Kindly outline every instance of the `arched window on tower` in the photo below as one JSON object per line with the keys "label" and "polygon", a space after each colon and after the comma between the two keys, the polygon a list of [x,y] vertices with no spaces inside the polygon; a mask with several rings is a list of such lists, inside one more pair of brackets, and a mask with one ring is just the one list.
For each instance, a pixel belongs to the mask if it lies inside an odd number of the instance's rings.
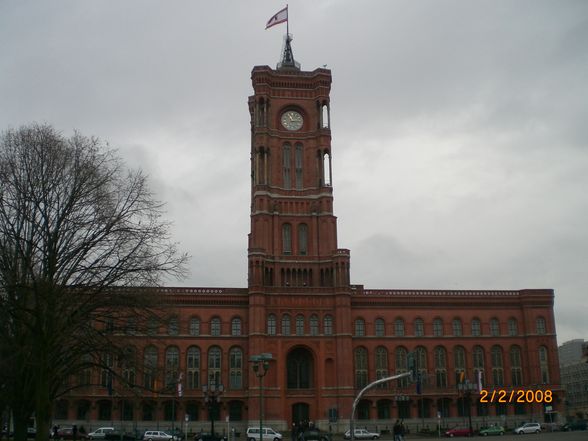
{"label": "arched window on tower", "polygon": [[281,325],[282,335],[287,336],[291,335],[291,330],[290,317],[287,313],[282,316]]}
{"label": "arched window on tower", "polygon": [[295,321],[296,336],[303,336],[304,334],[304,316],[302,315],[297,315]]}
{"label": "arched window on tower", "polygon": [[295,147],[295,166],[296,190],[302,190],[303,186],[303,148],[302,144],[297,143]]}
{"label": "arched window on tower", "polygon": [[324,335],[332,335],[333,333],[333,319],[331,315],[326,315],[323,320]]}
{"label": "arched window on tower", "polygon": [[287,223],[286,223],[282,225],[282,238],[283,254],[291,254],[292,252],[292,231],[291,224]]}
{"label": "arched window on tower", "polygon": [[321,107],[321,128],[329,128],[330,126],[330,110],[328,104],[324,103],[323,103]]}
{"label": "arched window on tower", "polygon": [[310,324],[310,335],[315,336],[319,335],[319,324],[318,317],[315,315],[311,315],[309,322]]}
{"label": "arched window on tower", "polygon": [[291,189],[291,177],[290,173],[291,161],[291,149],[290,144],[284,144],[282,154],[283,152],[283,185],[284,189]]}
{"label": "arched window on tower", "polygon": [[268,335],[276,335],[276,317],[273,313],[268,316],[267,323],[267,331]]}
{"label": "arched window on tower", "polygon": [[332,185],[331,164],[331,159],[330,155],[328,151],[326,151],[323,155],[323,182],[325,186],[330,186]]}
{"label": "arched window on tower", "polygon": [[308,251],[308,225],[303,223],[298,225],[298,246],[299,250],[298,250],[300,255],[307,255]]}

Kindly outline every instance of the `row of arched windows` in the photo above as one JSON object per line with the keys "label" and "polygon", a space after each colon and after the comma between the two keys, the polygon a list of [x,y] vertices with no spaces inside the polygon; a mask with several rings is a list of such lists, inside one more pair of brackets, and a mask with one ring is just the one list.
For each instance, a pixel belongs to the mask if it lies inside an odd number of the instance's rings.
{"label": "row of arched windows", "polygon": [[[187,323],[187,327],[182,330],[180,319],[176,316],[169,318],[166,324],[166,334],[172,336],[177,336],[186,333],[191,336],[207,335],[216,336],[227,335],[226,329],[223,329],[223,324],[220,317],[212,317],[209,322],[202,322],[200,318],[196,317],[191,317]],[[241,317],[235,317],[231,319],[229,332],[231,336],[241,336],[243,333],[243,323]],[[160,331],[160,319],[152,318],[147,321],[146,335],[157,335]],[[136,334],[136,327],[127,325],[126,329],[126,333],[131,334]],[[202,325],[206,323],[206,328]]]}
{"label": "row of arched windows", "polygon": [[[505,356],[503,348],[497,344],[490,349],[488,362],[485,349],[481,346],[474,346],[470,354],[461,346],[455,346],[450,360],[446,348],[442,346],[435,347],[430,355],[423,346],[417,347],[413,353],[417,370],[420,374],[423,384],[441,388],[445,388],[465,380],[475,383],[480,379],[483,385],[489,384],[497,387],[506,385],[517,386],[523,386],[523,354],[521,348],[516,345],[510,347],[507,354],[510,371],[510,375],[505,378]],[[359,389],[365,387],[369,382],[374,380],[408,371],[408,361],[409,351],[404,347],[397,347],[393,353],[393,360],[389,359],[389,350],[385,347],[379,345],[371,356],[374,364],[371,371],[376,375],[370,379],[370,357],[365,347],[359,347],[354,350],[355,385]],[[539,346],[538,351],[539,367],[541,382],[545,384],[549,383],[549,369],[548,354],[546,346]],[[398,380],[398,387],[407,387],[409,381],[405,378]],[[448,372],[454,372],[453,383],[448,378]]]}
{"label": "row of arched windows", "polygon": [[[447,336],[464,336],[464,327],[461,319],[457,318],[452,320],[451,324],[451,328],[449,332],[445,324],[441,318],[436,318],[432,321],[429,333],[426,333],[424,319],[418,318],[413,321],[413,335],[417,337],[423,337],[426,335],[431,335],[436,337]],[[401,318],[395,319],[393,323],[387,325],[384,319],[379,318],[374,321],[374,335],[378,337],[389,335],[400,337],[408,335],[405,320]],[[492,318],[489,322],[488,327],[489,335],[494,336],[498,336],[503,335],[504,330],[501,326],[500,321],[496,318]],[[477,318],[471,319],[469,336],[483,336],[482,326],[482,322]],[[356,318],[354,325],[354,335],[359,337],[366,336],[366,325],[365,320],[361,318]],[[510,318],[507,322],[506,333],[510,336],[515,336],[519,335],[518,321],[514,318]],[[546,320],[542,317],[536,318],[536,334],[546,334]]]}
{"label": "row of arched windows", "polygon": [[[154,346],[147,346],[143,352],[142,360],[138,358],[135,347],[127,347],[125,356],[120,359],[117,366],[121,371],[122,376],[128,384],[139,384],[147,390],[158,392],[163,392],[176,389],[179,380],[187,390],[200,389],[203,384],[222,384],[231,389],[243,389],[244,351],[239,347],[232,347],[228,353],[228,378],[222,378],[223,367],[222,352],[221,348],[217,346],[210,347],[204,354],[198,346],[190,346],[186,351],[184,360],[180,360],[180,349],[175,346],[169,346],[162,353]],[[101,386],[108,388],[112,387],[114,364],[114,356],[108,353],[103,355],[101,361],[104,367],[101,371],[99,382]],[[78,376],[78,384],[82,386],[91,384],[92,370],[87,368]],[[180,380],[180,372],[185,375]]]}
{"label": "row of arched windows", "polygon": [[276,314],[269,314],[267,317],[267,334],[271,336],[280,335],[286,336],[293,335],[301,336],[306,335],[316,336],[321,335],[333,335],[333,317],[330,315],[325,315],[322,319],[322,328],[318,315],[315,314],[311,315],[307,323],[304,315],[299,314],[294,317],[286,313],[281,316],[279,322]]}

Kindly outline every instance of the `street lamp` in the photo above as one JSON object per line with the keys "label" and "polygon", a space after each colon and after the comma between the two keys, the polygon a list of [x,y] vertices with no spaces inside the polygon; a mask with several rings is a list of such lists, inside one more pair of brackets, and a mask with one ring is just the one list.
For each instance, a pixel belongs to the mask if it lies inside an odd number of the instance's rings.
{"label": "street lamp", "polygon": [[467,409],[467,414],[469,425],[469,429],[472,434],[473,432],[471,413],[471,408],[472,404],[471,400],[471,396],[474,391],[478,391],[478,384],[474,383],[470,383],[466,378],[465,382],[458,383],[458,390],[463,393],[465,400],[465,405]]}
{"label": "street lamp", "polygon": [[259,411],[260,429],[260,436],[259,441],[263,441],[263,427],[262,423],[263,415],[263,378],[267,373],[269,369],[269,363],[272,359],[272,353],[261,353],[263,354],[255,355],[251,356],[249,361],[253,363],[253,370],[257,378],[259,378],[259,399],[260,407]]}
{"label": "street lamp", "polygon": [[202,388],[204,396],[204,402],[208,409],[209,415],[211,422],[211,434],[213,438],[215,436],[214,427],[214,423],[215,415],[219,407],[220,401],[220,397],[224,391],[224,386],[218,383],[218,379],[213,379],[211,375],[211,380],[209,385],[203,385]]}

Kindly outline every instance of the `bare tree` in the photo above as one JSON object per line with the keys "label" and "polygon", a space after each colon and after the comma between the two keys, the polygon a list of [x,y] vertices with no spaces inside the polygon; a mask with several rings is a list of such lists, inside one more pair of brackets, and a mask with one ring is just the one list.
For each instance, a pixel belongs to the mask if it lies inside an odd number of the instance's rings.
{"label": "bare tree", "polygon": [[123,353],[120,341],[113,339],[102,324],[113,320],[119,323],[132,319],[138,322],[157,305],[157,290],[141,288],[160,285],[163,276],[183,276],[187,256],[178,252],[176,245],[170,242],[169,224],[162,220],[162,206],[148,189],[146,177],[140,172],[127,170],[120,159],[99,140],[75,134],[68,139],[48,125],[33,125],[5,132],[0,139],[0,356],[0,385],[9,391],[9,405],[14,413],[17,439],[25,439],[27,418],[34,412],[37,424],[37,440],[48,439],[54,399],[68,387],[69,378],[100,362],[103,353]]}

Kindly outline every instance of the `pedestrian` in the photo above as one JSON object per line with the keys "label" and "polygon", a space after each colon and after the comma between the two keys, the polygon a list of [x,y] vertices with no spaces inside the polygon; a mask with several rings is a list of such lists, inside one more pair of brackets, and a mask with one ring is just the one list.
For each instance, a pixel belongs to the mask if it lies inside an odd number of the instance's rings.
{"label": "pedestrian", "polygon": [[393,427],[393,435],[394,441],[401,441],[400,438],[400,425],[399,420],[397,420]]}
{"label": "pedestrian", "polygon": [[77,425],[73,424],[72,427],[72,435],[73,441],[77,441],[77,436],[78,430]]}
{"label": "pedestrian", "polygon": [[404,437],[406,432],[406,430],[405,426],[402,419],[400,422],[400,426],[399,441],[404,441]]}

